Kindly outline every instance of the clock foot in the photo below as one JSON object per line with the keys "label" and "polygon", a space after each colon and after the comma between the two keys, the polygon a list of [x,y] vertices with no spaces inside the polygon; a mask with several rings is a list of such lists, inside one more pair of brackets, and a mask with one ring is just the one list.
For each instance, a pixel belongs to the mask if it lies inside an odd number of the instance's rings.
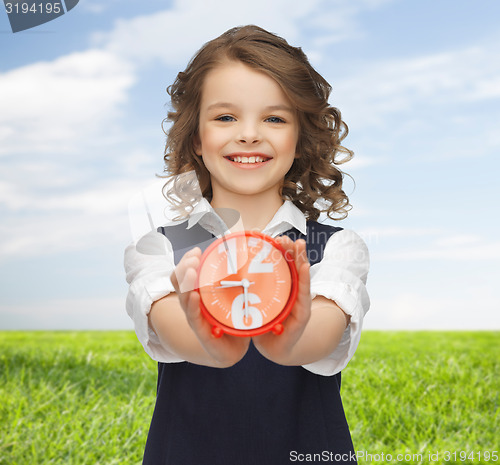
{"label": "clock foot", "polygon": [[222,337],[223,333],[223,331],[220,327],[214,326],[212,328],[212,334],[215,338],[219,338]]}
{"label": "clock foot", "polygon": [[273,327],[272,331],[275,335],[279,335],[283,333],[284,329],[284,328],[282,324],[277,324]]}

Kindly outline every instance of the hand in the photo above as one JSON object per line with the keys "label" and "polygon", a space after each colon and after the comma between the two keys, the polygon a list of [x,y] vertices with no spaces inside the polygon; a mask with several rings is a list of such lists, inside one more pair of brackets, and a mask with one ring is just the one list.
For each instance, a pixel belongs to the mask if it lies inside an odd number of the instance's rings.
{"label": "hand", "polygon": [[215,338],[212,334],[212,325],[205,319],[200,310],[200,294],[195,290],[197,273],[201,257],[201,249],[195,248],[185,254],[179,262],[171,276],[171,281],[179,298],[180,305],[184,311],[187,320],[190,327],[203,348],[211,358],[215,360],[219,366],[231,366],[238,362],[246,354],[250,340],[249,338],[232,336],[225,334],[219,338]]}
{"label": "hand", "polygon": [[298,293],[296,301],[290,313],[283,323],[284,330],[282,334],[278,335],[270,332],[254,337],[253,340],[256,347],[265,357],[279,364],[286,365],[290,364],[290,360],[293,360],[292,353],[295,346],[302,335],[311,315],[310,273],[309,272],[310,266],[307,257],[305,240],[300,239],[294,242],[286,236],[275,238],[293,259],[298,272]]}

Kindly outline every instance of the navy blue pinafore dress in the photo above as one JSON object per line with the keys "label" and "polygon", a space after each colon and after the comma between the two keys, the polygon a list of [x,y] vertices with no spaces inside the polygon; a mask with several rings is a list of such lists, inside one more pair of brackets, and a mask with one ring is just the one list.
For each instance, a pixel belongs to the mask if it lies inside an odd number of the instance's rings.
{"label": "navy blue pinafore dress", "polygon": [[[341,373],[331,376],[316,375],[300,366],[281,366],[270,361],[261,355],[251,342],[248,352],[242,360],[232,367],[223,369],[206,367],[187,362],[158,364],[157,398],[148,436],[143,461],[143,465],[281,465],[293,463],[302,454],[323,454],[322,457],[332,457],[330,463],[355,463],[353,446],[340,395]],[[173,244],[175,264],[179,261],[183,254],[194,246],[207,247],[215,238],[198,224],[188,230],[184,224],[159,229]],[[320,261],[328,238],[341,228],[308,221],[306,237],[294,228],[284,233],[294,240],[301,238],[306,240],[309,260],[312,265]],[[334,461],[342,456],[348,460]]]}

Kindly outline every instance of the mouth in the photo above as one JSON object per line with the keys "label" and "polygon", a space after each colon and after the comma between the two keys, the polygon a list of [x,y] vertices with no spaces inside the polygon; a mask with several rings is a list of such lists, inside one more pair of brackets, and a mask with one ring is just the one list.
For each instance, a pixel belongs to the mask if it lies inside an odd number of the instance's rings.
{"label": "mouth", "polygon": [[262,154],[249,154],[245,155],[241,154],[233,154],[235,155],[230,155],[223,157],[235,163],[247,164],[251,164],[264,163],[272,159],[273,158]]}

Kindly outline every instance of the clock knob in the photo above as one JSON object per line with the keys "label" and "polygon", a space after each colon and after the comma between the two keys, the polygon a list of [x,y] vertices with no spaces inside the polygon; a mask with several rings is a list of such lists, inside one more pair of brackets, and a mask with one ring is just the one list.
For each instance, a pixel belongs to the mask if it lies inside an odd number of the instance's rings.
{"label": "clock knob", "polygon": [[213,326],[212,329],[212,334],[215,338],[219,338],[222,337],[223,333],[223,331],[220,327],[216,326]]}
{"label": "clock knob", "polygon": [[283,333],[284,329],[284,328],[282,324],[277,324],[273,327],[272,331],[275,335],[279,335]]}

